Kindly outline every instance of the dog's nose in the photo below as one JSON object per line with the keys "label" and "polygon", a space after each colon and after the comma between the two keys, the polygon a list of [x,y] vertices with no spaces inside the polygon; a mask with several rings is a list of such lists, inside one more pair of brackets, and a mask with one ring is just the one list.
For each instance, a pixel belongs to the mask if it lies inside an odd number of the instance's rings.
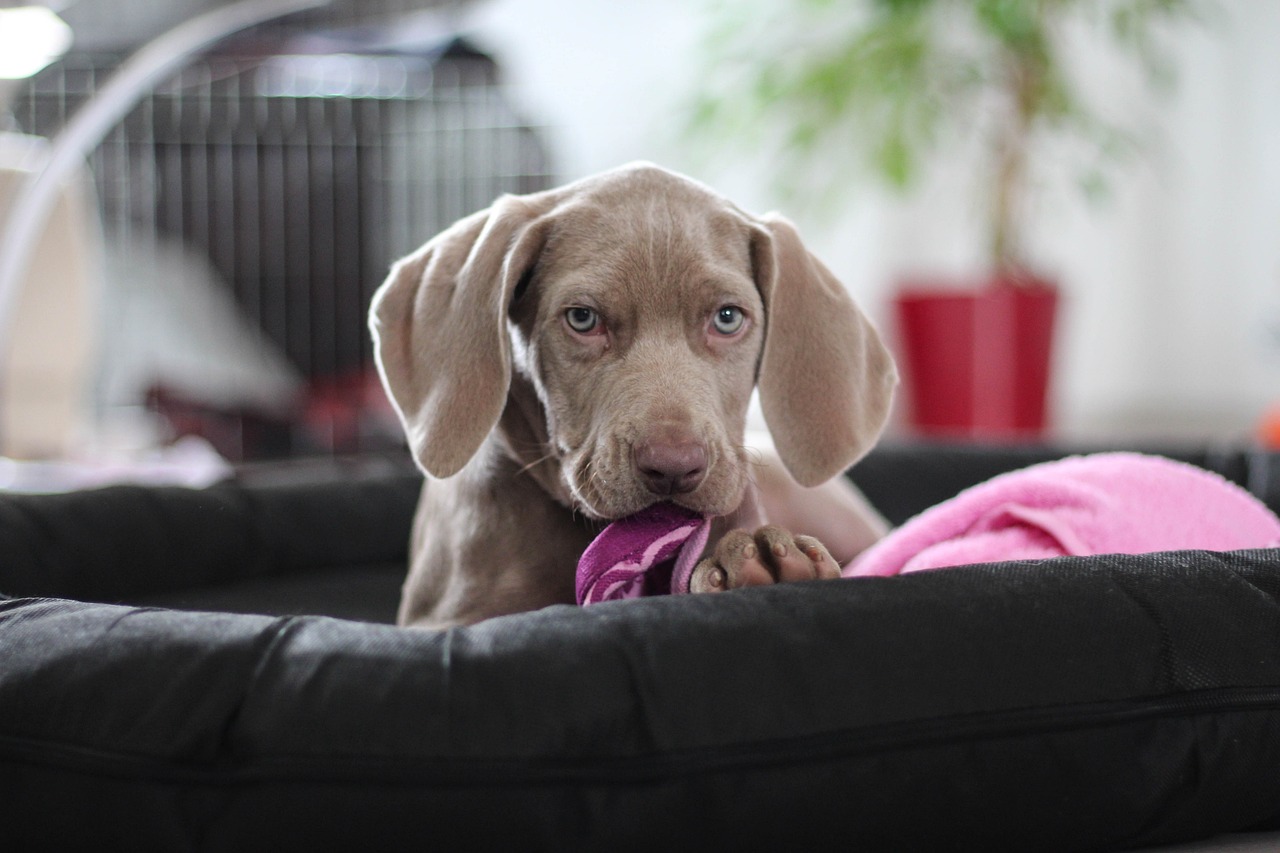
{"label": "dog's nose", "polygon": [[634,450],[634,464],[641,478],[651,492],[661,495],[685,494],[694,490],[701,484],[706,472],[707,462],[706,448],[700,443],[691,441],[678,443],[648,442],[637,445]]}

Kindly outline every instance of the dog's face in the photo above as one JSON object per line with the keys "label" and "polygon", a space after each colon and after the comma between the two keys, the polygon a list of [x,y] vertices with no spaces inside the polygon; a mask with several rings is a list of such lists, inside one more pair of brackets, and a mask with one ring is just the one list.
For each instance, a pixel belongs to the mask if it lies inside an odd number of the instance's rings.
{"label": "dog's face", "polygon": [[[721,515],[736,509],[751,475],[742,437],[752,387],[759,386],[764,414],[783,462],[799,482],[811,486],[838,474],[871,446],[886,420],[897,373],[879,337],[843,287],[803,246],[791,225],[778,217],[752,217],[699,184],[654,166],[627,167],[544,193],[499,199],[491,208],[464,219],[397,264],[375,298],[371,319],[380,370],[419,463],[428,474],[447,478],[465,467],[488,437],[513,415],[539,422],[505,445],[522,461],[559,467],[548,490],[593,518],[622,518],[660,500],[672,500],[704,514]],[[516,399],[531,386],[537,404]],[[541,446],[516,448],[531,437]]]}
{"label": "dog's face", "polygon": [[745,218],[708,208],[696,189],[679,184],[646,193],[644,204],[624,204],[611,193],[602,193],[569,205],[555,216],[541,252],[511,310],[515,370],[533,383],[544,409],[550,450],[560,462],[560,474],[576,507],[592,518],[611,519],[629,515],[659,500],[671,500],[704,514],[723,515],[738,507],[750,474],[743,444],[746,413],[764,340],[766,316],[753,265],[753,241],[761,238]]}

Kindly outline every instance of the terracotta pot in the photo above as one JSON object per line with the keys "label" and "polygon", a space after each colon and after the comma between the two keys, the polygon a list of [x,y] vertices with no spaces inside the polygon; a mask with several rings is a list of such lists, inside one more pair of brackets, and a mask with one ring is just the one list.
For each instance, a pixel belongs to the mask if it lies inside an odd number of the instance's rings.
{"label": "terracotta pot", "polygon": [[946,437],[1031,439],[1043,434],[1047,424],[1046,405],[1054,329],[1059,293],[1054,283],[1023,275],[1015,285],[1010,279],[996,278],[979,287],[963,289],[914,282],[903,286],[894,300],[910,424],[921,433]]}

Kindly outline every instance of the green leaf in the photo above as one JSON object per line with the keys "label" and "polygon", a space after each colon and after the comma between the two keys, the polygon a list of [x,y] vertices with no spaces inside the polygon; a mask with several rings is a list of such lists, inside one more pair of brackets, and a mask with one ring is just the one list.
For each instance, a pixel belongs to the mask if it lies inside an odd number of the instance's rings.
{"label": "green leaf", "polygon": [[[1083,30],[1105,40],[1143,72],[1153,89],[1173,78],[1174,64],[1162,38],[1174,23],[1200,23],[1211,0],[721,0],[709,14],[704,68],[685,114],[693,136],[709,141],[715,153],[730,142],[775,148],[779,186],[836,195],[847,184],[833,173],[862,171],[897,189],[909,186],[942,144],[964,149],[969,141],[986,144],[985,161],[974,163],[975,181],[988,180],[1001,146],[1011,146],[1035,161],[1041,141],[1070,141],[1096,152],[1096,161],[1081,171],[1080,188],[1088,197],[1102,194],[1107,172],[1137,151],[1136,132],[1102,122],[1071,83],[1074,77],[1061,41],[1064,32]],[[1028,190],[1033,168],[1016,178],[1015,196]]]}
{"label": "green leaf", "polygon": [[915,174],[915,160],[910,143],[901,135],[890,135],[885,138],[875,155],[879,168],[891,185],[898,189],[903,189],[909,186]]}

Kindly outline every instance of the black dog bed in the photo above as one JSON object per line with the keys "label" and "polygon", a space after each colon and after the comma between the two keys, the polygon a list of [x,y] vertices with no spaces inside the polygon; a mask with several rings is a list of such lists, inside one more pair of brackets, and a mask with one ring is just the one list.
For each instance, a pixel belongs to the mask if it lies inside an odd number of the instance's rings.
{"label": "black dog bed", "polygon": [[[202,490],[122,487],[64,495],[0,497],[0,628],[0,812],[6,849],[550,849],[1112,850],[1233,832],[1280,828],[1280,551],[1180,552],[984,565],[890,578],[822,582],[538,611],[434,635],[386,626],[394,611],[418,480],[404,464],[375,472],[272,483],[261,473]],[[894,522],[994,473],[1058,455],[1046,449],[1000,450],[920,446],[882,448],[854,469],[853,477]],[[1226,452],[1173,455],[1219,471],[1279,506],[1280,464],[1275,456]]]}

